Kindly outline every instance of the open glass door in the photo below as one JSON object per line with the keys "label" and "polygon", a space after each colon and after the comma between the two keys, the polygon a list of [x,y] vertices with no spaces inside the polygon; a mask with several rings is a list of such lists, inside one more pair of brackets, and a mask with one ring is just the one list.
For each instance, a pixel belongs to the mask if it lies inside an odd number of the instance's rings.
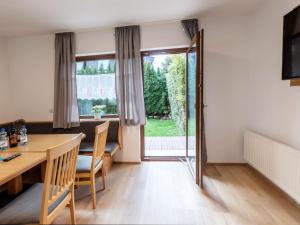
{"label": "open glass door", "polygon": [[186,148],[186,156],[188,164],[197,184],[202,186],[202,181],[203,173],[201,160],[201,142],[203,133],[201,126],[201,120],[203,113],[203,48],[203,30],[197,34],[193,39],[191,46],[187,52],[186,73],[186,114],[187,112],[186,121],[186,143],[187,141]]}

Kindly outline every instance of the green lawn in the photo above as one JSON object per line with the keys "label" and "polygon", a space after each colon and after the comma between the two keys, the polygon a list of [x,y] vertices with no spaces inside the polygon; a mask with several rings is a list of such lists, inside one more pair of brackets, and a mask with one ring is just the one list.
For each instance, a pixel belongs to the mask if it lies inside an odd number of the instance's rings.
{"label": "green lawn", "polygon": [[177,129],[175,121],[171,120],[166,120],[152,119],[148,119],[145,128],[145,136],[162,136],[160,137],[167,136],[184,136]]}

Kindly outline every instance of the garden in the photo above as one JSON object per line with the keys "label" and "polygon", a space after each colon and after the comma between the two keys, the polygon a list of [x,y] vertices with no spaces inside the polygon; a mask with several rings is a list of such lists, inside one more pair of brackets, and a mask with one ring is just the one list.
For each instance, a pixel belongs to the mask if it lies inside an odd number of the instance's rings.
{"label": "garden", "polygon": [[144,61],[144,95],[147,118],[147,123],[145,127],[145,136],[157,136],[161,137],[166,136],[184,136],[185,132],[185,106],[186,102],[185,91],[185,55],[179,54],[167,56],[161,66],[155,69],[153,62],[153,57],[146,58]]}

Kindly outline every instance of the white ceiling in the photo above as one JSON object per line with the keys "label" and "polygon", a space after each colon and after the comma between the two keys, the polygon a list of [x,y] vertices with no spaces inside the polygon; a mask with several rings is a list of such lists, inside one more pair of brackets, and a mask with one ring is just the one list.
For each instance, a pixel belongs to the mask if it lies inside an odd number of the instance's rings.
{"label": "white ceiling", "polygon": [[246,10],[253,6],[258,0],[0,0],[0,36],[5,37],[30,35],[64,31],[88,29],[117,26],[131,24],[139,24],[151,22],[188,18],[199,15],[199,13],[221,7],[226,6],[232,10]]}

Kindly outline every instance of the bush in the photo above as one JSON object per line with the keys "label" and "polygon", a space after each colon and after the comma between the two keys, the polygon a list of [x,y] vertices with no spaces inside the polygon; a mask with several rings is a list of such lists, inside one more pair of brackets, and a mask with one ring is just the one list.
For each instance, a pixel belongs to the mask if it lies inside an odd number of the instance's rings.
{"label": "bush", "polygon": [[185,57],[182,55],[172,55],[166,62],[164,66],[166,73],[166,77],[168,93],[169,100],[171,111],[171,116],[176,122],[177,128],[181,131],[179,132],[184,132],[185,130],[186,121],[185,117],[186,97],[185,72],[186,68],[185,61]]}

